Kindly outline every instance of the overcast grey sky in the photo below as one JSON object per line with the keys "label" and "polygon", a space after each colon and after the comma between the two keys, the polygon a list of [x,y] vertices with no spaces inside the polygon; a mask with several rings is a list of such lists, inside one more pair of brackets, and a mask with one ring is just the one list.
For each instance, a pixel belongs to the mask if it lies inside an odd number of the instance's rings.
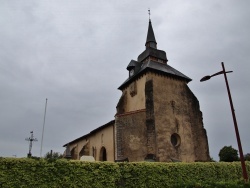
{"label": "overcast grey sky", "polygon": [[227,70],[233,71],[228,77],[236,113],[244,153],[250,153],[250,124],[249,88],[250,52],[250,42],[249,38],[250,28],[250,1],[244,0],[218,0],[202,1],[198,0],[150,1],[116,1],[76,0],[72,1],[64,0],[42,0],[38,1],[28,0],[0,0],[0,149],[0,156],[9,157],[25,157],[28,152],[28,142],[24,139],[30,136],[30,131],[34,130],[34,136],[39,140],[33,144],[32,152],[33,156],[40,156],[40,151],[45,101],[48,97],[47,111],[43,147],[43,155],[51,150],[63,153],[64,149],[62,145],[89,132],[113,119],[116,111],[116,105],[122,92],[117,89],[129,75],[126,68],[131,59],[135,59],[144,50],[148,24],[148,18],[147,9],[151,8],[151,19],[159,49],[166,51],[168,59],[168,64],[193,79],[188,85],[199,100],[203,118],[204,126],[207,132],[211,157],[218,159],[219,150],[226,145],[231,145],[238,150],[227,93],[223,74],[203,83],[199,81],[201,77],[221,71],[221,62],[223,61]]}

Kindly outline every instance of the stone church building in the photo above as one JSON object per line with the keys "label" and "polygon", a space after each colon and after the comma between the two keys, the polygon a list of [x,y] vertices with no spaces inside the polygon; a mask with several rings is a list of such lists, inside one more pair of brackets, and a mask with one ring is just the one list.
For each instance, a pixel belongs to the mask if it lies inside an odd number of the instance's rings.
{"label": "stone church building", "polygon": [[158,161],[162,162],[179,161],[187,162],[200,161],[206,161],[210,160],[208,143],[206,131],[203,126],[202,113],[199,106],[199,102],[187,85],[191,80],[190,78],[168,65],[168,61],[166,52],[158,49],[151,21],[150,19],[145,46],[145,50],[138,56],[137,60],[131,60],[127,67],[130,76],[117,88],[123,92],[116,107],[117,111],[115,115],[115,119],[83,136],[72,141],[64,145],[70,153],[71,159],[79,159],[83,156],[93,156],[96,161],[121,161],[126,159],[130,161]]}

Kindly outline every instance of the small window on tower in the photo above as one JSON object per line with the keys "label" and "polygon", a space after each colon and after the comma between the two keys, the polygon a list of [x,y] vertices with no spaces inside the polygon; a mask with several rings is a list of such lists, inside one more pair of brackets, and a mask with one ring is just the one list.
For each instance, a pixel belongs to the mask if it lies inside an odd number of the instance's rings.
{"label": "small window on tower", "polygon": [[129,75],[130,77],[134,75],[134,69],[131,69],[129,73]]}
{"label": "small window on tower", "polygon": [[174,147],[176,147],[180,145],[181,141],[180,136],[176,133],[175,133],[171,135],[171,142]]}

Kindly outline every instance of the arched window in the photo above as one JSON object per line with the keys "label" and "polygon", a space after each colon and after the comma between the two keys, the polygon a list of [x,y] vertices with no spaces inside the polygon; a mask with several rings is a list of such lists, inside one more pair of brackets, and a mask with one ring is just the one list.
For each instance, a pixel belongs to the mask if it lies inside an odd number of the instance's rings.
{"label": "arched window", "polygon": [[107,161],[107,157],[106,148],[104,147],[102,147],[100,151],[100,161]]}
{"label": "arched window", "polygon": [[89,141],[87,139],[86,142],[81,149],[79,153],[79,158],[80,158],[85,155],[90,155]]}
{"label": "arched window", "polygon": [[75,145],[71,150],[71,158],[73,159],[77,159],[77,155],[75,147],[76,149],[76,147]]}
{"label": "arched window", "polygon": [[87,155],[86,154],[85,148],[86,149],[84,145],[79,153],[79,157],[80,159],[83,155]]}

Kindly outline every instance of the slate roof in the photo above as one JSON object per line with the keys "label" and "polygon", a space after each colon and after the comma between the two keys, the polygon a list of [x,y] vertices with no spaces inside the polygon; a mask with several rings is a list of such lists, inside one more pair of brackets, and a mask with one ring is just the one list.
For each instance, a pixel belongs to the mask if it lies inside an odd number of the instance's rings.
{"label": "slate roof", "polygon": [[147,58],[148,56],[157,57],[159,59],[163,60],[168,61],[167,58],[166,53],[165,51],[156,49],[151,47],[147,47],[138,57],[137,59],[140,63],[141,62]]}
{"label": "slate roof", "polygon": [[136,60],[131,60],[128,66],[127,65],[127,70],[130,70],[137,66],[139,62],[135,61]]}
{"label": "slate roof", "polygon": [[[142,63],[137,62],[140,67],[141,64],[141,66],[138,71],[136,71],[134,75],[128,78],[118,89],[122,90],[125,87],[140,76],[146,72],[149,71],[155,72],[170,76],[184,80],[187,82],[191,81],[192,79],[188,77],[182,73],[177,70],[173,68],[167,64],[160,63],[152,60],[148,60],[150,61],[140,64]],[[134,65],[134,62],[133,63]]]}
{"label": "slate roof", "polygon": [[155,42],[157,44],[154,34],[153,29],[151,22],[151,20],[149,20],[148,32],[147,35],[146,44],[149,42]]}
{"label": "slate roof", "polygon": [[[147,34],[146,45],[145,43],[146,48],[138,57],[137,61],[133,60],[131,60],[131,61],[127,67],[128,72],[129,71],[134,68],[134,75],[129,77],[118,89],[122,90],[123,88],[127,87],[130,83],[138,78],[148,71],[155,72],[166,75],[166,76],[170,76],[174,77],[178,79],[185,80],[187,83],[191,81],[193,79],[191,79],[185,75],[173,68],[167,64],[168,60],[167,57],[166,52],[162,50],[158,50],[156,46],[156,40],[154,35],[153,28],[151,22],[151,20],[149,20],[148,32]],[[155,61],[153,60],[151,59],[155,59]]]}

